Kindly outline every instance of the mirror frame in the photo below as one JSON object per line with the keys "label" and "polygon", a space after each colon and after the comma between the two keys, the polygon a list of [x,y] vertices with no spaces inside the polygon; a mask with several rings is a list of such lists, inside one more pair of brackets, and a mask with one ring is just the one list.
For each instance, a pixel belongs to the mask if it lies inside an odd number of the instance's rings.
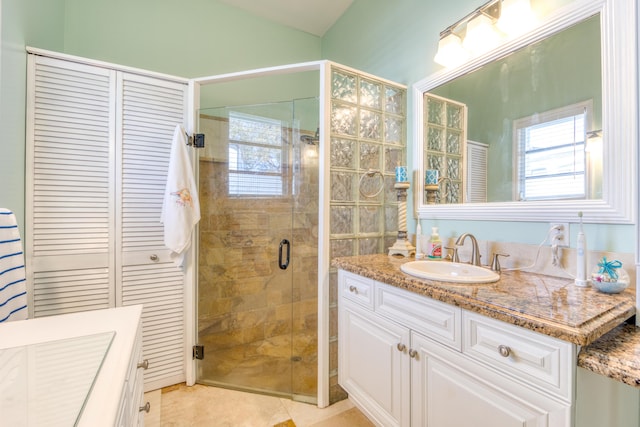
{"label": "mirror frame", "polygon": [[[413,84],[414,152],[414,207],[419,219],[492,220],[548,222],[557,221],[576,222],[579,210],[584,213],[584,222],[630,224],[635,223],[637,212],[637,183],[638,105],[636,33],[635,20],[638,14],[633,0],[578,0],[552,13],[530,32],[507,42],[495,49],[456,68],[443,70]],[[461,76],[517,50],[548,37],[597,13],[600,13],[602,57],[602,98],[603,160],[603,199],[511,202],[467,203],[443,205],[428,205],[424,203],[424,171],[423,160],[424,126],[423,94],[457,77]]]}

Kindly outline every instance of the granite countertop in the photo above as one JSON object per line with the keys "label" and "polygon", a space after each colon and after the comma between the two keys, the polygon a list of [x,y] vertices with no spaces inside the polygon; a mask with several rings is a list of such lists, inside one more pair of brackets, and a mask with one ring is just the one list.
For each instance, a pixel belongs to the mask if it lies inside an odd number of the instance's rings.
{"label": "granite countertop", "polygon": [[578,356],[578,365],[593,372],[615,379],[633,387],[640,388],[640,327],[629,324],[624,324],[615,328],[587,347],[582,348]]}
{"label": "granite countertop", "polygon": [[590,344],[635,314],[635,290],[630,288],[618,294],[604,294],[591,287],[584,288],[576,287],[571,279],[514,271],[503,271],[500,280],[494,283],[466,285],[429,280],[413,277],[399,270],[401,265],[415,259],[393,257],[383,254],[336,258],[331,263],[335,267],[441,301],[500,320],[583,346]]}

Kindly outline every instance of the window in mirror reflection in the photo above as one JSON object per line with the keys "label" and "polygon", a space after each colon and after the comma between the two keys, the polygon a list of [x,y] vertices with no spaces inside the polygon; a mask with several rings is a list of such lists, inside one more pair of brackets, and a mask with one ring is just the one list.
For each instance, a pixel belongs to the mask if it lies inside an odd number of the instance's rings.
{"label": "window in mirror reflection", "polygon": [[586,152],[586,128],[591,126],[587,123],[591,116],[592,102],[585,102],[515,120],[514,125],[514,136],[517,155],[515,168],[518,175],[518,187],[516,200],[584,199],[587,192],[586,175],[587,171]]}

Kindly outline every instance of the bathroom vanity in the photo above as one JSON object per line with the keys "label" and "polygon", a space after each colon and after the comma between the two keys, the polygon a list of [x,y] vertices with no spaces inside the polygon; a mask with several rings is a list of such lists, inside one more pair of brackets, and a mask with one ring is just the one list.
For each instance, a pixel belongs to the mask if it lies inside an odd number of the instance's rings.
{"label": "bathroom vanity", "polygon": [[46,317],[0,324],[0,425],[23,426],[134,426],[143,425],[143,411],[150,409],[148,405],[143,404],[143,371],[148,364],[141,360],[141,305],[126,307]]}
{"label": "bathroom vanity", "polygon": [[575,416],[577,354],[581,346],[589,344],[635,314],[633,291],[606,296],[590,288],[576,288],[570,280],[534,274],[507,272],[496,283],[464,285],[415,278],[401,272],[400,265],[411,260],[392,258],[383,254],[335,259],[333,263],[339,270],[339,381],[351,399],[375,424],[383,426],[449,426],[454,425],[495,426],[573,426]]}

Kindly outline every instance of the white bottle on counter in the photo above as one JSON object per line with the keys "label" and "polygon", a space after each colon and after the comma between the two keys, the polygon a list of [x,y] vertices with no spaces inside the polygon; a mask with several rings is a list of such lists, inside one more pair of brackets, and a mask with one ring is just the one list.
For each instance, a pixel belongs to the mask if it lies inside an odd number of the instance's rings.
{"label": "white bottle on counter", "polygon": [[585,287],[589,285],[589,282],[586,275],[587,255],[587,247],[586,238],[584,234],[582,220],[582,212],[579,212],[580,224],[580,228],[577,236],[576,255],[576,268],[575,285],[581,287]]}
{"label": "white bottle on counter", "polygon": [[442,259],[442,242],[439,236],[438,227],[432,227],[432,233],[430,239],[429,239],[427,255],[429,259]]}
{"label": "white bottle on counter", "polygon": [[418,219],[416,229],[416,249],[415,258],[418,259],[423,259],[424,257],[422,241],[423,239],[420,221]]}

